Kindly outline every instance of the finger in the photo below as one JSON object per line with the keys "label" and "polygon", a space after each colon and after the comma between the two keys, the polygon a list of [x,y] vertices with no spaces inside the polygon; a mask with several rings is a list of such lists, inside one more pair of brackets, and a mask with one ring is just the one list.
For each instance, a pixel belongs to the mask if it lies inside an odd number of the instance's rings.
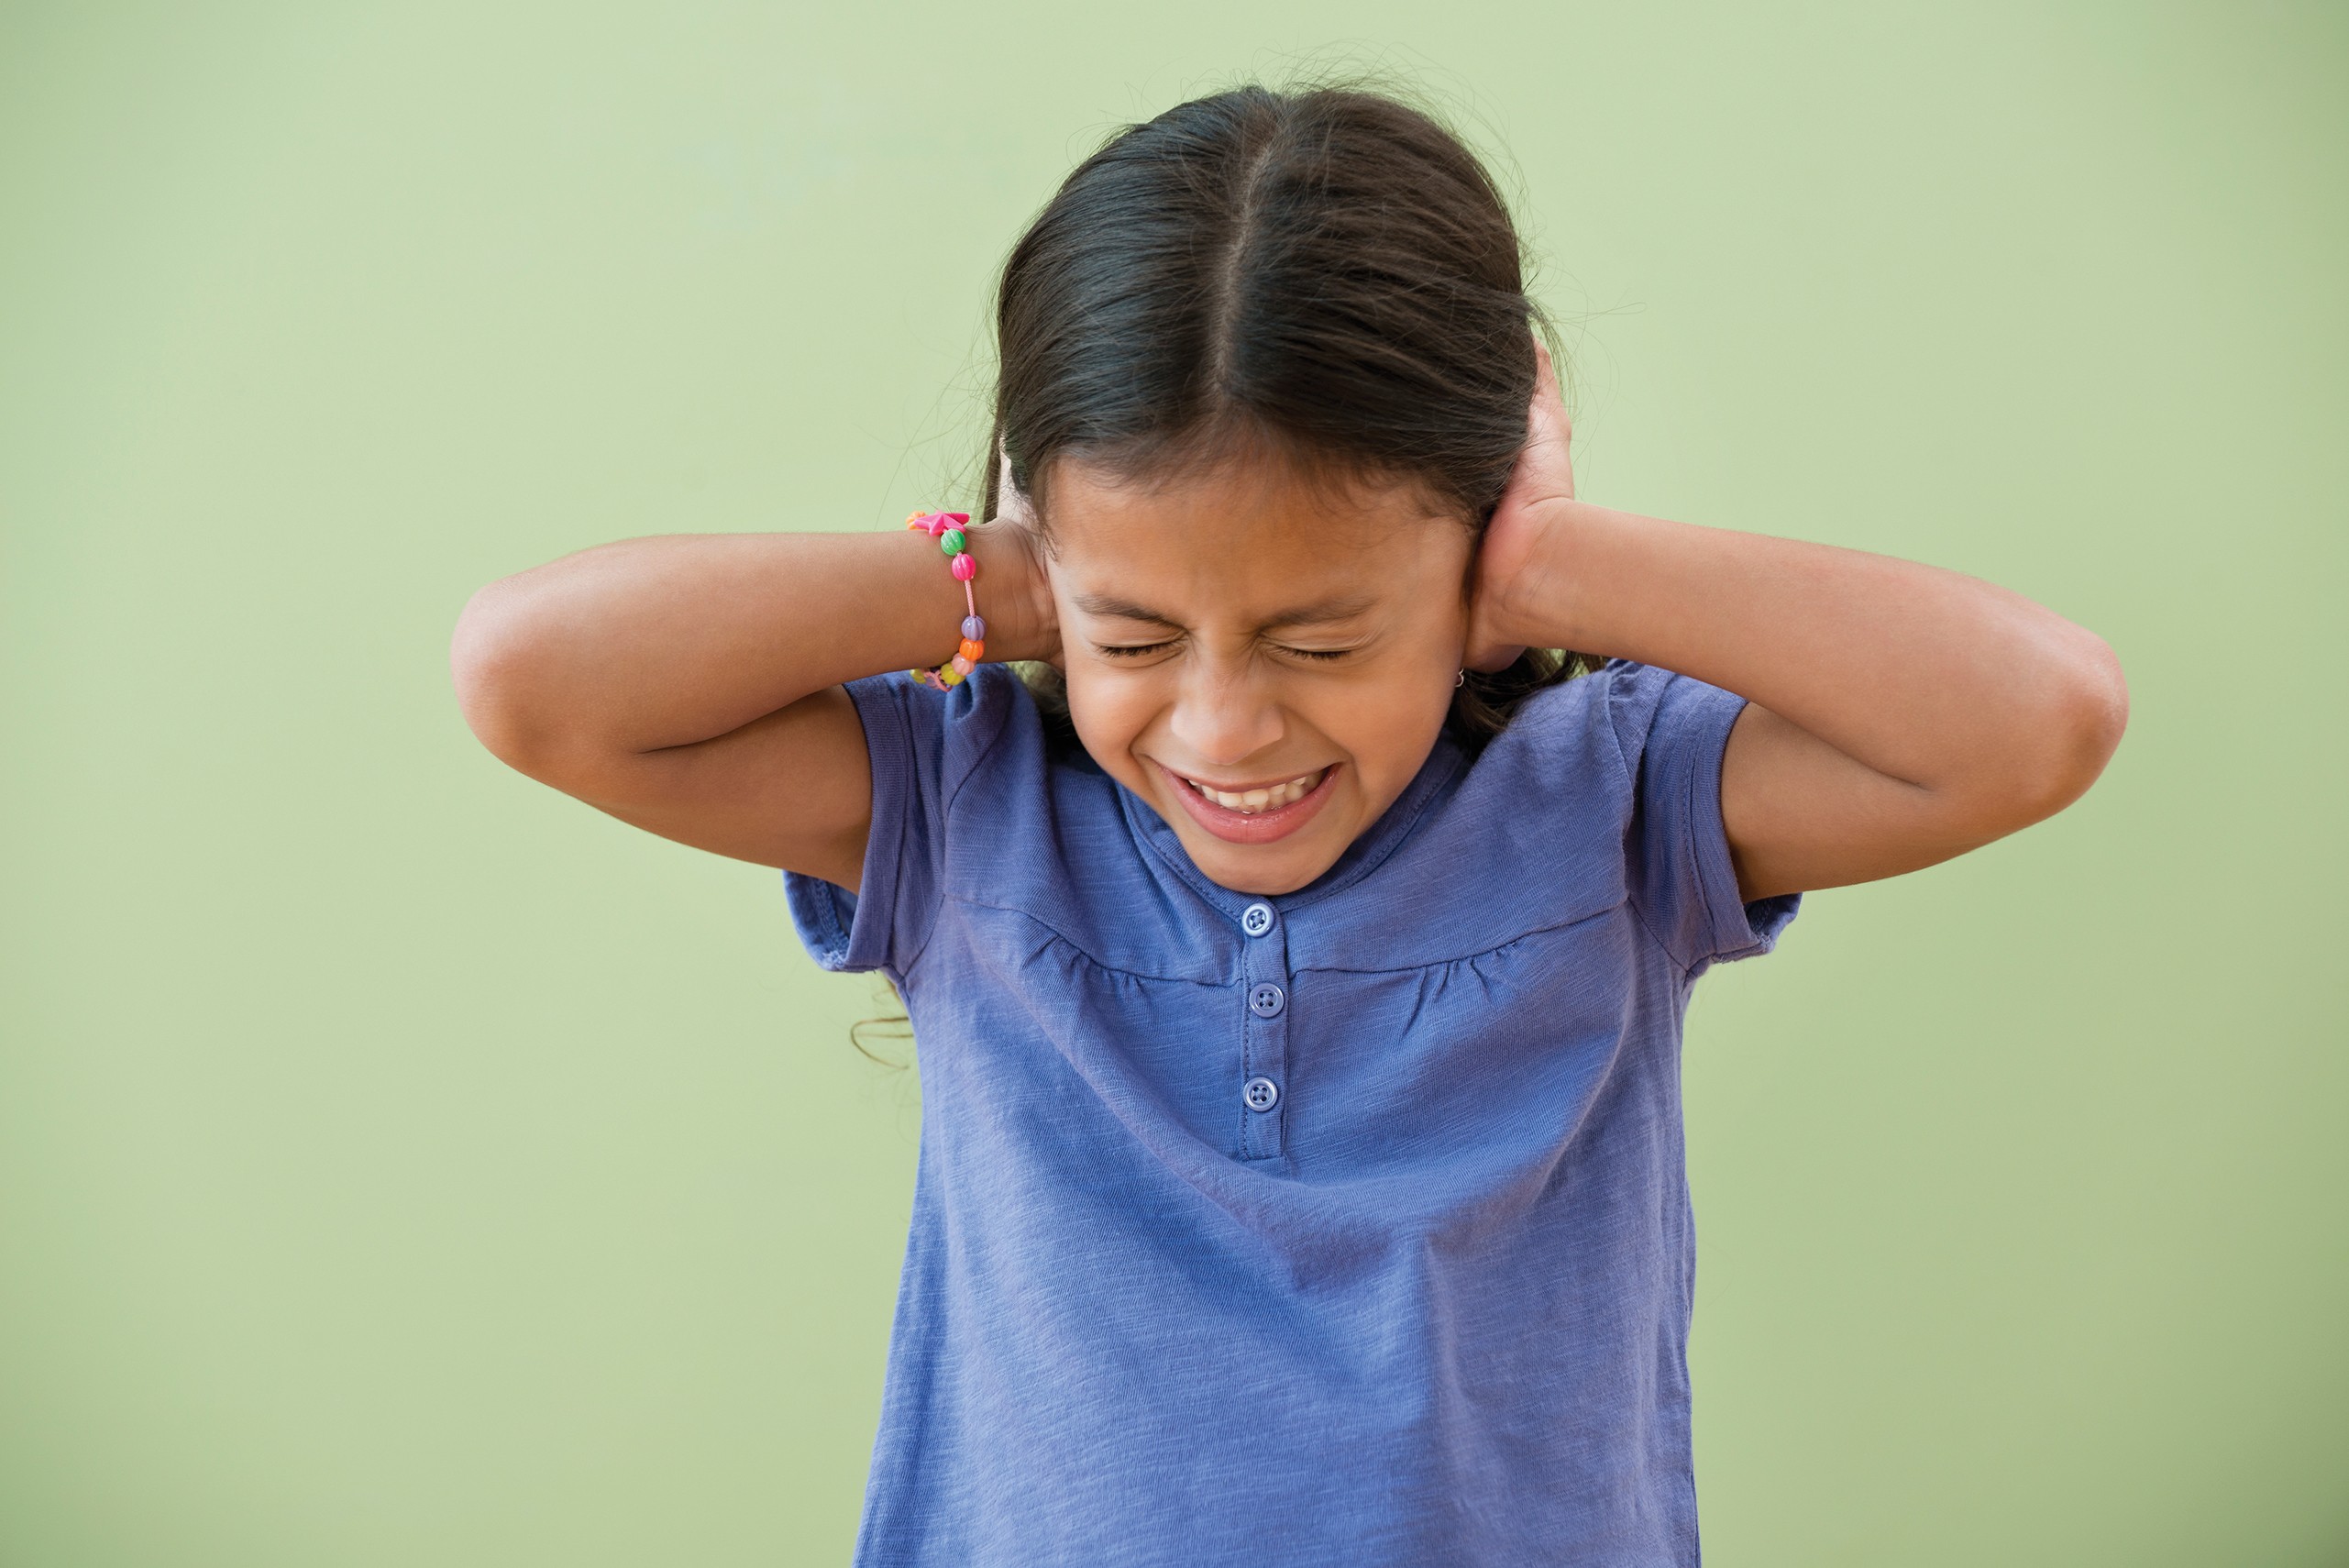
{"label": "finger", "polygon": [[1503,645],[1472,646],[1464,652],[1463,663],[1465,668],[1483,673],[1494,673],[1509,668],[1525,651],[1523,646]]}
{"label": "finger", "polygon": [[1533,336],[1533,345],[1537,359],[1537,387],[1546,388],[1554,392],[1558,385],[1553,361],[1547,344],[1537,331]]}
{"label": "finger", "polygon": [[998,517],[1008,517],[1023,522],[1033,522],[1033,513],[1025,496],[1020,491],[1013,478],[1007,453],[1003,453],[999,442],[998,447],[999,457]]}

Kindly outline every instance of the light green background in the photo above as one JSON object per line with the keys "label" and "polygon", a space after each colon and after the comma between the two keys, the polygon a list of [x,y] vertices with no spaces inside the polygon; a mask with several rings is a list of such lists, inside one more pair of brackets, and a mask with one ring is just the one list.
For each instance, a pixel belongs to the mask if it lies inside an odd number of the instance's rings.
{"label": "light green background", "polygon": [[2349,317],[2349,28],[2341,6],[1395,5],[458,6],[0,6],[0,466],[5,895],[0,1002],[0,1564],[12,1568],[839,1563],[856,1520],[916,1149],[913,1085],[850,1048],[868,983],[818,976],[791,936],[777,877],[643,836],[499,767],[462,729],[446,679],[447,634],[474,586],[580,546],[646,531],[886,527],[970,471],[992,269],[1053,182],[1114,125],[1296,59],[1387,64],[1442,94],[1505,170],[1576,353],[1581,480],[1609,504],[1915,556],[2013,585],[2109,637],[2132,679],[2134,722],[2103,784],[2065,816],[1943,869],[1814,899],[1778,955],[1704,981],[1690,1029],[1690,1145],[1701,1233],[1696,1441],[1708,1560],[1718,1564],[2308,1564],[2349,1562],[2349,1072],[2340,929]]}

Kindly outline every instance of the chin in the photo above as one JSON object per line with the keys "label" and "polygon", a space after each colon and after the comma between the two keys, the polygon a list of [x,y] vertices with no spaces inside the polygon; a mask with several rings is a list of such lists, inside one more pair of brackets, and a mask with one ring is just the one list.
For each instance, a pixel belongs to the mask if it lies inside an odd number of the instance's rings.
{"label": "chin", "polygon": [[1323,846],[1288,844],[1257,846],[1235,845],[1189,826],[1177,831],[1195,864],[1212,882],[1236,892],[1269,896],[1289,893],[1308,885],[1336,863],[1346,845],[1326,851]]}

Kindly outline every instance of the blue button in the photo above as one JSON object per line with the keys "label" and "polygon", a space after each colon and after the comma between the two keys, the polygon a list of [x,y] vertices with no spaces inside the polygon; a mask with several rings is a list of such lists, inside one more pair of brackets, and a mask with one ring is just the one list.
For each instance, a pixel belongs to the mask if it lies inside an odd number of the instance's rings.
{"label": "blue button", "polygon": [[1243,1101],[1252,1111],[1263,1112],[1270,1110],[1277,1102],[1279,1096],[1278,1087],[1269,1077],[1258,1077],[1248,1081],[1243,1089]]}
{"label": "blue button", "polygon": [[1242,912],[1241,921],[1243,931],[1251,937],[1262,937],[1271,930],[1274,922],[1274,912],[1270,905],[1260,901],[1248,905]]}
{"label": "blue button", "polygon": [[1281,1013],[1285,1004],[1285,995],[1279,986],[1269,983],[1262,983],[1253,988],[1249,994],[1248,1002],[1252,1010],[1260,1017],[1270,1019]]}

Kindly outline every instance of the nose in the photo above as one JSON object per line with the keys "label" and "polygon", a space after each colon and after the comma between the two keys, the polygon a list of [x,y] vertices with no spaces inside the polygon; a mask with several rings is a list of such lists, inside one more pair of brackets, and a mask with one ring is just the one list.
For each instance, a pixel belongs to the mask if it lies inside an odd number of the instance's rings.
{"label": "nose", "polygon": [[1202,767],[1232,767],[1276,744],[1285,729],[1280,709],[1250,660],[1220,661],[1198,659],[1186,668],[1169,721],[1170,731],[1187,754]]}

